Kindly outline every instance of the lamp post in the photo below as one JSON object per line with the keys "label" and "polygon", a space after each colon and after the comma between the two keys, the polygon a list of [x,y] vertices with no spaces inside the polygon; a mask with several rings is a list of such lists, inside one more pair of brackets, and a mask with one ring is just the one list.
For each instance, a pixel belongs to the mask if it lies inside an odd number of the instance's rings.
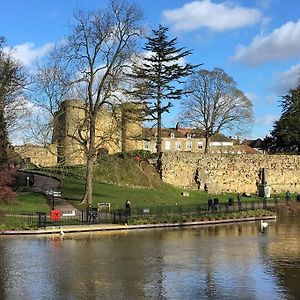
{"label": "lamp post", "polygon": [[54,203],[55,197],[53,192],[52,197],[52,210],[54,210]]}

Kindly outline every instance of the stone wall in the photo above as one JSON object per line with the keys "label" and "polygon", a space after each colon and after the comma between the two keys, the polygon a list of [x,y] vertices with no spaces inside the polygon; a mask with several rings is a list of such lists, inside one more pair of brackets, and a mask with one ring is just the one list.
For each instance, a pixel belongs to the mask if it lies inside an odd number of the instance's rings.
{"label": "stone wall", "polygon": [[[141,139],[142,125],[140,118],[133,117],[141,111],[135,108],[135,104],[124,103],[118,107],[114,112],[103,108],[98,111],[96,122],[95,135],[95,141],[98,149],[104,149],[110,154],[122,151],[129,151],[138,149],[142,149],[143,144]],[[86,125],[86,109],[83,101],[76,99],[70,99],[62,102],[59,111],[56,112],[54,126],[53,141],[57,143],[58,147],[58,162],[67,165],[73,165],[84,164],[86,160],[84,149],[80,141],[80,134],[84,139],[88,134],[88,129]]]}
{"label": "stone wall", "polygon": [[197,172],[201,180],[200,190],[204,188],[204,184],[206,183],[210,192],[214,193],[227,192],[241,192],[252,193],[257,191],[257,185],[260,181],[260,170],[264,167],[267,174],[266,179],[268,184],[271,188],[271,193],[276,193],[288,190],[292,192],[300,192],[300,156],[286,155],[237,155],[225,154],[221,155],[215,154],[206,155],[191,153],[174,153],[168,152],[163,155],[163,166],[162,175],[164,181],[173,185],[181,187],[193,188],[197,188],[195,177]]}
{"label": "stone wall", "polygon": [[26,161],[38,166],[53,166],[57,165],[57,149],[55,144],[52,144],[47,147],[35,145],[28,145],[16,146],[15,149],[16,153],[20,155],[20,157]]}

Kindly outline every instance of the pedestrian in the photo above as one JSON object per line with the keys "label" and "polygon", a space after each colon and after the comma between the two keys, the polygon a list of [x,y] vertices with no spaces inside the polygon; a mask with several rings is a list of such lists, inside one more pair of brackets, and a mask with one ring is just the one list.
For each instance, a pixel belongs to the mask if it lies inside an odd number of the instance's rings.
{"label": "pedestrian", "polygon": [[285,194],[285,199],[286,201],[290,201],[291,195],[289,190],[287,190],[287,192]]}
{"label": "pedestrian", "polygon": [[213,201],[213,206],[215,211],[219,210],[218,209],[219,201],[217,197],[215,197]]}
{"label": "pedestrian", "polygon": [[126,200],[125,205],[125,210],[126,216],[130,216],[131,214],[131,209],[130,205],[131,205],[129,200]]}
{"label": "pedestrian", "polygon": [[87,218],[87,222],[91,222],[92,218],[92,211],[91,204],[88,204],[86,211]]}
{"label": "pedestrian", "polygon": [[211,211],[213,207],[213,201],[210,196],[208,199],[208,211]]}

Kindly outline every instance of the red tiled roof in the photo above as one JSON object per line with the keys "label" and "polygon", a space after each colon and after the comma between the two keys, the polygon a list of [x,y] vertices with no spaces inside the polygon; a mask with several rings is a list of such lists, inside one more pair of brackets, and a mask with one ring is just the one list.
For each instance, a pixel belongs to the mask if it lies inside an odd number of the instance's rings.
{"label": "red tiled roof", "polygon": [[[204,134],[203,131],[191,128],[181,128],[176,127],[178,128],[162,128],[162,137],[170,137],[172,132],[173,133],[175,138],[186,138],[187,134],[191,134],[193,138],[204,138]],[[156,132],[156,128],[143,128],[143,134],[142,132],[143,138],[149,139],[155,137]],[[215,142],[213,141],[224,142],[231,142],[232,140],[224,135],[219,133],[220,134],[216,134],[211,137],[210,141]]]}

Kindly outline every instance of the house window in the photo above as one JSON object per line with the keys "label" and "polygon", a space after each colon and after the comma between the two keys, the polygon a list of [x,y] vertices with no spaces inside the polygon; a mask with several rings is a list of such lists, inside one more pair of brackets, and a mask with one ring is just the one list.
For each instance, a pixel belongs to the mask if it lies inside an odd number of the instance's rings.
{"label": "house window", "polygon": [[150,148],[150,142],[148,141],[144,141],[144,150],[149,150]]}
{"label": "house window", "polygon": [[181,149],[181,142],[180,141],[176,141],[176,150],[180,151]]}
{"label": "house window", "polygon": [[201,151],[203,148],[203,143],[202,142],[198,142],[197,147],[197,149]]}
{"label": "house window", "polygon": [[165,141],[165,150],[167,151],[171,149],[171,142],[169,141]]}
{"label": "house window", "polygon": [[187,151],[191,151],[192,149],[192,142],[191,141],[187,141],[186,144],[186,149]]}

